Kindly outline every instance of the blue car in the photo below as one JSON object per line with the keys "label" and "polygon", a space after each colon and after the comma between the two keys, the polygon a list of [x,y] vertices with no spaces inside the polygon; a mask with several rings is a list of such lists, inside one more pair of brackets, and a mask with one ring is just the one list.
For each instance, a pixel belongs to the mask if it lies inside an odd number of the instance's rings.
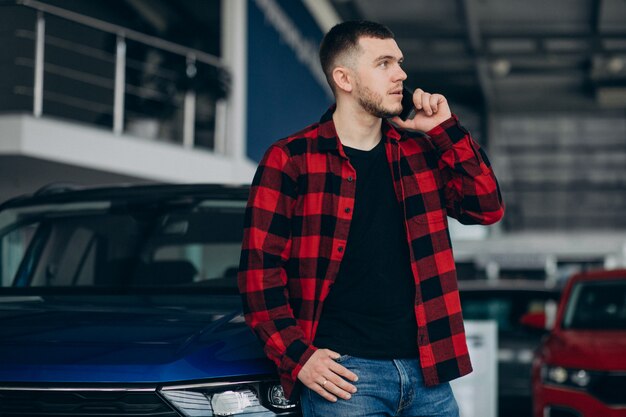
{"label": "blue car", "polygon": [[274,366],[265,356],[258,341],[244,323],[236,281],[246,199],[249,191],[248,187],[208,185],[147,185],[80,189],[48,186],[33,195],[11,199],[0,207],[0,416],[288,416],[301,415],[297,404],[287,401],[277,379]]}

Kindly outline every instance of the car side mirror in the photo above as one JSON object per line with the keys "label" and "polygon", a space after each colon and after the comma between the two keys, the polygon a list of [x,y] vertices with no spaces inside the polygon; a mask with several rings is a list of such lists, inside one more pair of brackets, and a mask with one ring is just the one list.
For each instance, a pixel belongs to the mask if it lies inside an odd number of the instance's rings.
{"label": "car side mirror", "polygon": [[536,329],[546,331],[547,317],[545,312],[533,312],[531,313],[526,313],[520,318],[520,322],[522,325]]}

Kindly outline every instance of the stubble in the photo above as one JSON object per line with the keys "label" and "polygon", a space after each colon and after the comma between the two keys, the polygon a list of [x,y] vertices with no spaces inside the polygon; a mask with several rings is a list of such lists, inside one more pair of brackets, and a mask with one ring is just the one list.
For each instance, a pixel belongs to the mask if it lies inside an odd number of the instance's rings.
{"label": "stubble", "polygon": [[358,80],[356,84],[357,90],[357,101],[367,112],[376,117],[383,118],[390,118],[399,115],[403,109],[400,105],[398,109],[387,108],[383,106],[383,98],[380,94],[376,93],[367,87],[362,85]]}

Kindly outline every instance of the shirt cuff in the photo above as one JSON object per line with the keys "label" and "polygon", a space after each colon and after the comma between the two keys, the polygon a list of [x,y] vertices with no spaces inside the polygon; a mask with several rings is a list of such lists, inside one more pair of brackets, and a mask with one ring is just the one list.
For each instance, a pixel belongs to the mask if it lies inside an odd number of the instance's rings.
{"label": "shirt cuff", "polygon": [[308,345],[302,354],[298,357],[296,362],[293,358],[284,357],[279,367],[279,373],[283,373],[284,377],[289,381],[288,386],[282,385],[285,390],[285,394],[291,401],[295,400],[298,393],[298,375],[304,365],[310,358],[317,349],[317,348],[312,345]]}
{"label": "shirt cuff", "polygon": [[469,134],[467,130],[461,125],[456,115],[452,113],[451,117],[444,121],[427,132],[426,133],[438,149],[443,152],[451,148],[456,143]]}
{"label": "shirt cuff", "polygon": [[301,368],[317,349],[314,346],[306,344],[300,340],[295,340],[292,344],[288,346],[286,354],[283,357],[279,366],[282,369],[290,373],[293,379],[295,380]]}
{"label": "shirt cuff", "polygon": [[318,349],[317,348],[311,345],[309,346],[308,346],[306,350],[300,357],[298,361],[298,363],[296,367],[292,373],[292,377],[296,380],[298,374],[304,365],[316,351]]}

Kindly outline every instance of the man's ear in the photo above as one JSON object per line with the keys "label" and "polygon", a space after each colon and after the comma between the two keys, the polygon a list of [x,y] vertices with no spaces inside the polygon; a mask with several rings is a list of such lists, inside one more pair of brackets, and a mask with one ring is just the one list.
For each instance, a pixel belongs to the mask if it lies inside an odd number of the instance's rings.
{"label": "man's ear", "polygon": [[349,68],[341,66],[336,66],[333,70],[332,74],[333,80],[337,88],[345,92],[351,92],[353,88],[353,78],[351,70]]}

